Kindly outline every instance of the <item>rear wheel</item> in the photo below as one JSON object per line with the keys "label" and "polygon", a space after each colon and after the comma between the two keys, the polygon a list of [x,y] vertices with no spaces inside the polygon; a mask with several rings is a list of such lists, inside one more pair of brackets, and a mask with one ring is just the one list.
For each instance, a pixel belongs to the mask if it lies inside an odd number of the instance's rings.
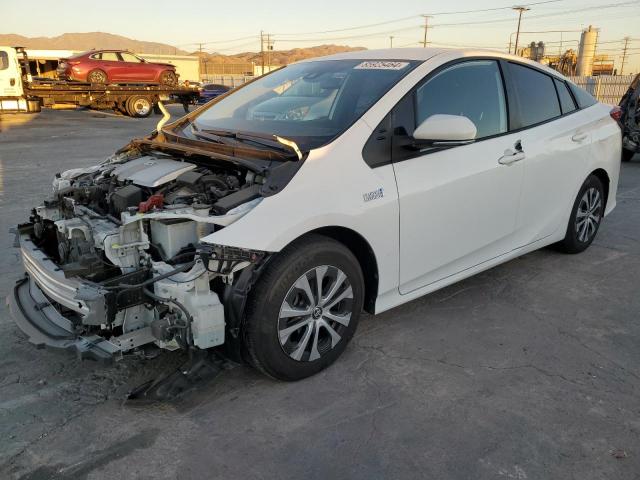
{"label": "rear wheel", "polygon": [[604,190],[602,183],[598,177],[594,175],[590,175],[583,184],[575,200],[567,228],[565,238],[558,245],[559,249],[567,253],[580,253],[590,246],[596,235],[604,214],[605,201]]}
{"label": "rear wheel", "polygon": [[161,73],[160,78],[160,84],[173,87],[178,85],[178,78],[175,72],[168,70],[170,71],[165,71]]}
{"label": "rear wheel", "polygon": [[622,162],[628,162],[634,157],[635,153],[634,151],[628,150],[624,148],[622,150],[622,157],[621,155]]}
{"label": "rear wheel", "polygon": [[106,73],[104,71],[100,70],[92,70],[87,76],[87,80],[89,83],[100,84],[105,84],[108,82],[108,78]]}
{"label": "rear wheel", "polygon": [[148,97],[144,96],[133,96],[128,99],[126,103],[126,109],[128,114],[133,117],[140,118],[148,117],[153,110],[153,104],[152,100]]}
{"label": "rear wheel", "polygon": [[264,373],[275,378],[289,381],[302,379],[317,373],[331,364],[340,356],[356,330],[363,303],[363,276],[356,258],[345,246],[323,236],[310,236],[287,247],[269,265],[254,290],[248,307],[244,343],[250,363]]}

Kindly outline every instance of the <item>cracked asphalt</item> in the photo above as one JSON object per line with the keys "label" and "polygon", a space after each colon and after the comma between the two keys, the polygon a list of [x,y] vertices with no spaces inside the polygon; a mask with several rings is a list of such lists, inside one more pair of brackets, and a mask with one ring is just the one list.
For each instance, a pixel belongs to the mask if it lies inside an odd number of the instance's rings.
{"label": "cracked asphalt", "polygon": [[[238,364],[178,403],[141,406],[123,405],[127,390],[180,362],[179,355],[167,354],[153,360],[128,359],[109,367],[78,361],[67,353],[36,349],[22,338],[2,302],[0,318],[0,479],[231,479],[383,479],[640,479],[640,157],[623,166],[616,209],[604,222],[593,246],[581,255],[567,256],[545,248],[381,315],[364,317],[352,344],[335,366],[312,378],[296,383],[279,383]],[[0,232],[23,220],[49,190],[51,177],[60,170],[97,163],[132,138],[151,131],[159,117],[139,120],[87,111],[46,111],[38,115],[5,117],[0,124]],[[10,235],[3,232],[0,236],[0,295],[6,298],[22,269]]]}

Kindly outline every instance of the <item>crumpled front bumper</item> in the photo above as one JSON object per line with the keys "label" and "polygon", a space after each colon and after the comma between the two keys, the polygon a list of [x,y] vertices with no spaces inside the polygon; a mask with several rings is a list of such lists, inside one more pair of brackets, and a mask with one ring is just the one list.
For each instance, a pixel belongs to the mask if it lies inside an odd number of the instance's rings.
{"label": "crumpled front bumper", "polygon": [[118,346],[97,335],[83,336],[76,333],[76,327],[70,319],[61,314],[53,302],[76,313],[83,324],[97,324],[104,323],[105,315],[105,301],[98,294],[89,300],[78,298],[78,294],[85,286],[80,280],[65,278],[63,273],[30,239],[28,234],[23,232],[16,235],[26,273],[15,285],[12,294],[7,298],[7,303],[17,325],[28,337],[30,342],[41,348],[45,346],[77,352],[78,357],[108,362],[121,356],[121,351]]}
{"label": "crumpled front bumper", "polygon": [[17,325],[28,337],[29,341],[39,348],[47,347],[66,350],[74,352],[82,359],[90,359],[108,363],[122,355],[118,346],[97,335],[85,336],[77,335],[71,321],[60,314],[30,277],[26,275],[14,285],[13,294],[8,297],[7,302],[12,315]]}

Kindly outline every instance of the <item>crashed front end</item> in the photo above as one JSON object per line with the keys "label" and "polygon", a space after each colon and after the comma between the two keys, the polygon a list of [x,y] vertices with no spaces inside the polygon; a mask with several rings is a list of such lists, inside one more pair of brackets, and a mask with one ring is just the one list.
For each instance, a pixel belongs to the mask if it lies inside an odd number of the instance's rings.
{"label": "crashed front end", "polygon": [[634,79],[620,102],[620,106],[622,115],[620,120],[623,132],[623,149],[629,152],[631,157],[634,153],[640,153],[640,73]]}
{"label": "crashed front end", "polygon": [[17,324],[33,344],[76,351],[80,357],[106,361],[121,358],[124,354],[157,347],[170,350],[195,348],[206,349],[223,344],[228,331],[237,332],[237,322],[252,271],[266,259],[267,253],[209,244],[201,240],[241,218],[261,201],[265,178],[254,170],[232,163],[217,162],[185,161],[184,157],[166,152],[129,148],[98,166],[68,171],[55,177],[52,197],[33,210],[29,222],[18,226],[16,236],[26,274],[17,284],[8,302]]}

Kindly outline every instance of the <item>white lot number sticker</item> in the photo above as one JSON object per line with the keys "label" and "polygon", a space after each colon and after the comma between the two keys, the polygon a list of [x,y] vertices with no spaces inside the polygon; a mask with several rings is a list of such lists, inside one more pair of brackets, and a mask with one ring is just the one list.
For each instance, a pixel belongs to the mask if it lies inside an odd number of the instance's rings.
{"label": "white lot number sticker", "polygon": [[404,68],[409,64],[408,62],[388,61],[365,61],[354,67],[354,69],[384,70],[400,70]]}

